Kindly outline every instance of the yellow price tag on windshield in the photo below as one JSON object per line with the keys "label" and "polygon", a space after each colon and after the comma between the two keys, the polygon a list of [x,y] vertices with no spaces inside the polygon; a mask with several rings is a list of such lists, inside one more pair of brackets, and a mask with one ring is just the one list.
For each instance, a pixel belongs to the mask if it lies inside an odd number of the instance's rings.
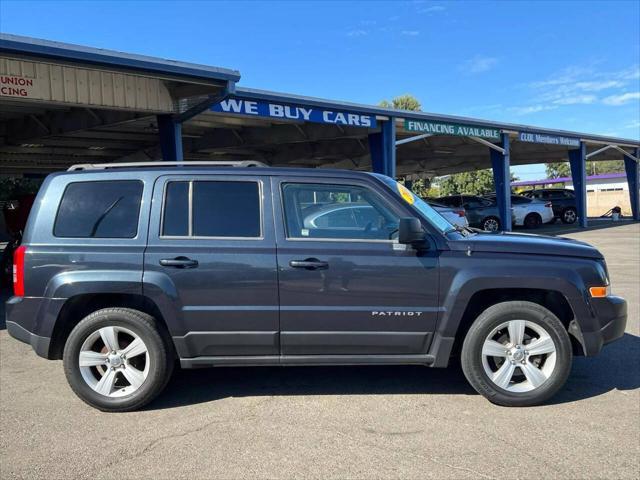
{"label": "yellow price tag on windshield", "polygon": [[398,190],[402,197],[407,203],[412,204],[416,201],[415,200],[414,196],[410,190],[408,189],[403,185],[399,183],[397,183]]}

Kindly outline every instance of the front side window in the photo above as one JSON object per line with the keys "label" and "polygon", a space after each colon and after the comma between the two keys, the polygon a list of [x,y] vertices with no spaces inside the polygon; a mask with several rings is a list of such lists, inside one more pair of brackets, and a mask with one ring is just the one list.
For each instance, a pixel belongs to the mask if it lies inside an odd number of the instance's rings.
{"label": "front side window", "polygon": [[65,190],[57,214],[54,226],[54,236],[64,238],[134,238],[137,233],[143,186],[142,182],[135,180],[123,180],[121,181],[99,181],[70,183]]}
{"label": "front side window", "polygon": [[232,238],[257,238],[261,236],[260,192],[259,183],[252,181],[174,181],[166,185],[162,229],[162,235],[168,237],[209,237]]}
{"label": "front side window", "polygon": [[378,195],[366,188],[352,185],[308,184],[287,183],[282,187],[285,218],[288,238],[301,239],[386,240],[391,240],[397,231],[399,219]]}
{"label": "front side window", "polygon": [[448,221],[436,210],[420,197],[412,192],[401,184],[388,176],[382,175],[375,173],[370,174],[377,178],[391,188],[393,194],[397,196],[410,205],[424,218],[434,227],[444,234],[457,229]]}

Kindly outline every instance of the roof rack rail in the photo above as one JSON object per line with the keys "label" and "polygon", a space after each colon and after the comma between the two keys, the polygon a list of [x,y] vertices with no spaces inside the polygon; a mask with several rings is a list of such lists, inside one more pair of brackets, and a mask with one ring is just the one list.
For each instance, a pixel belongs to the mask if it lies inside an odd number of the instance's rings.
{"label": "roof rack rail", "polygon": [[101,170],[113,168],[151,167],[159,167],[174,166],[179,167],[202,166],[233,167],[268,167],[268,165],[259,161],[248,160],[246,161],[195,161],[173,162],[158,161],[152,162],[133,162],[111,163],[96,163],[76,164],[69,167],[67,171],[94,170]]}

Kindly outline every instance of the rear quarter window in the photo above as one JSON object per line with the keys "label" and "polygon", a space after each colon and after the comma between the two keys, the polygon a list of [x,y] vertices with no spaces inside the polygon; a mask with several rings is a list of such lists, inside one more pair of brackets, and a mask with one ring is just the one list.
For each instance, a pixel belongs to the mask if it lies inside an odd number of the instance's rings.
{"label": "rear quarter window", "polygon": [[133,238],[137,235],[138,223],[143,187],[142,182],[137,180],[118,180],[110,181],[75,182],[68,185],[64,192],[59,206],[54,225],[54,236],[64,238]]}

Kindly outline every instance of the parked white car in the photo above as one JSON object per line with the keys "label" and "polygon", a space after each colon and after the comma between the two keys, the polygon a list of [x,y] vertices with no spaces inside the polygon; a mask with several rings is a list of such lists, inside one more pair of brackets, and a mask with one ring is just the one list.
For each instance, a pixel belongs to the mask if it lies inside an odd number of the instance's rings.
{"label": "parked white car", "polygon": [[432,207],[439,213],[448,221],[453,225],[457,225],[461,227],[468,227],[469,225],[468,221],[466,217],[466,212],[462,207],[458,208],[449,207],[432,201],[426,202]]}
{"label": "parked white car", "polygon": [[[555,219],[551,202],[547,202],[518,195],[511,195],[511,200],[513,216],[513,224],[516,226],[524,226],[527,228],[536,228],[543,224],[550,223]],[[495,195],[489,195],[486,197],[495,201]]]}

